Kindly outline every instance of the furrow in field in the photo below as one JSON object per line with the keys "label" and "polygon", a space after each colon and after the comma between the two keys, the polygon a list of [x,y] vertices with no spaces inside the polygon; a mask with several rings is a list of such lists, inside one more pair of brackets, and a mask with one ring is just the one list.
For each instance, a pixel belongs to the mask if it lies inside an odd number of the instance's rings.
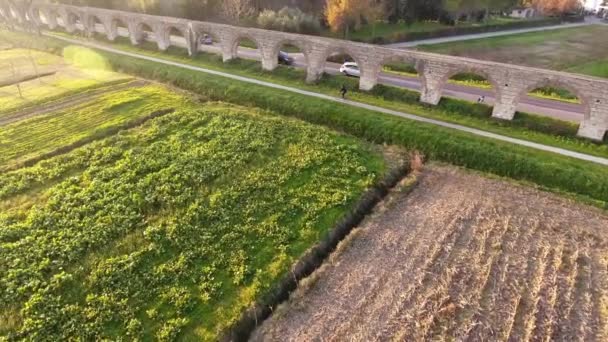
{"label": "furrow in field", "polygon": [[[368,293],[367,297],[358,310],[356,315],[349,319],[349,324],[344,325],[336,331],[335,336],[341,336],[348,331],[350,333],[356,333],[361,329],[370,324],[379,326],[391,317],[390,311],[395,309],[386,309],[386,303],[393,303],[398,304],[406,300],[408,296],[412,294],[430,268],[443,253],[448,253],[460,234],[458,226],[452,223],[460,219],[456,216],[451,224],[438,225],[445,228],[439,233],[431,229],[427,230],[433,233],[418,239],[414,245],[410,246],[411,254],[418,257],[413,258],[412,266],[404,267],[400,264],[405,258],[394,258],[397,262],[394,267],[387,268],[399,271],[387,272],[388,277],[376,285],[379,285]],[[435,218],[417,224],[426,227],[436,227]],[[428,210],[436,210],[440,212],[447,209],[441,206],[436,206]],[[362,331],[363,334],[372,333],[369,331]]]}
{"label": "furrow in field", "polygon": [[538,296],[537,304],[535,310],[534,327],[531,334],[531,338],[536,341],[546,341],[551,335],[551,331],[555,317],[555,306],[557,298],[557,285],[559,276],[559,272],[562,266],[566,246],[563,243],[553,249],[548,259],[548,263],[544,273]]}
{"label": "furrow in field", "polygon": [[[535,269],[544,236],[541,229],[542,222],[546,222],[546,218],[542,216],[529,220],[522,220],[520,225],[526,232],[530,231],[534,232],[530,238],[523,241],[522,245],[527,247],[527,253],[515,253],[511,259],[512,261],[507,281],[497,294],[498,298],[495,303],[497,304],[499,309],[492,310],[492,319],[495,323],[497,339],[503,341],[508,339],[513,330],[518,312],[521,312],[520,306],[526,306],[526,303],[522,303],[524,292],[529,294],[532,290],[530,281],[537,271]],[[526,217],[531,216],[527,212]],[[526,207],[524,210],[529,211]]]}
{"label": "furrow in field", "polygon": [[570,312],[573,306],[574,286],[575,286],[579,271],[577,261],[580,251],[577,246],[571,245],[565,256],[560,269],[557,281],[557,289],[556,304],[554,310],[554,316],[551,320],[552,324],[548,332],[551,340],[555,340],[563,338],[567,330],[567,326],[570,322],[569,321]]}
{"label": "furrow in field", "polygon": [[514,312],[513,323],[508,334],[504,333],[504,339],[511,341],[528,341],[532,332],[538,296],[543,280],[543,276],[548,266],[548,262],[547,258],[550,252],[550,246],[546,241],[545,236],[540,236],[534,243],[537,248],[533,256],[531,254],[527,261],[527,271],[518,290],[521,297]]}
{"label": "furrow in field", "polygon": [[592,294],[591,289],[592,265],[591,258],[586,248],[581,251],[576,261],[579,272],[575,280],[572,298],[573,304],[569,311],[569,323],[565,326],[564,339],[571,341],[584,341],[589,340],[588,336],[592,333],[590,325],[592,308],[591,300]]}
{"label": "furrow in field", "polygon": [[[370,313],[373,325],[378,327],[375,338],[379,338],[388,334],[392,334],[396,325],[399,325],[399,319],[403,317],[401,313],[411,300],[417,294],[417,290],[424,287],[425,278],[428,279],[433,267],[438,267],[435,265],[443,264],[452,252],[459,239],[463,238],[463,228],[462,221],[464,220],[477,210],[478,205],[474,203],[457,203],[456,205],[448,207],[443,206],[435,208],[434,212],[448,212],[452,214],[440,219],[436,215],[428,216],[429,220],[422,223],[428,227],[441,227],[441,231],[437,232],[448,238],[440,239],[429,239],[426,243],[419,245],[420,248],[429,251],[427,257],[418,262],[417,268],[403,279],[396,279],[403,284],[407,284],[405,288],[397,283],[398,292],[393,300],[384,303],[391,303],[388,308],[380,302],[375,303],[375,308]],[[387,289],[393,286],[387,283]],[[370,335],[375,332],[367,331]]]}
{"label": "furrow in field", "polygon": [[606,257],[599,252],[595,251],[592,256],[592,276],[591,280],[592,296],[592,303],[593,307],[592,316],[593,327],[592,325],[593,335],[590,339],[597,341],[608,341],[608,279],[607,275],[608,263]]}
{"label": "furrow in field", "polygon": [[501,242],[509,226],[508,224],[501,223],[494,218],[500,217],[498,208],[494,207],[492,215],[484,222],[480,224],[480,232],[477,237],[477,242],[479,243],[478,252],[473,255],[460,269],[449,289],[451,303],[440,312],[436,316],[431,328],[430,328],[425,340],[435,340],[440,339],[444,336],[454,336],[455,331],[458,327],[467,326],[475,308],[473,303],[477,301],[480,294],[482,286],[487,280],[495,253],[494,247]]}
{"label": "furrow in field", "polygon": [[[474,274],[481,274],[484,266],[484,260],[487,260],[489,247],[487,243],[491,240],[493,231],[487,220],[480,224],[470,248],[467,254],[462,254],[454,265],[455,273],[446,288],[444,299],[441,304],[434,306],[426,317],[427,319],[421,324],[421,328],[414,337],[419,340],[434,340],[444,336],[451,323],[455,321],[455,314],[457,309],[466,302],[465,296],[470,292],[469,285],[474,282]],[[492,208],[492,217],[495,213],[495,208]]]}
{"label": "furrow in field", "polygon": [[[344,317],[344,312],[354,312],[368,304],[370,299],[384,283],[388,277],[395,276],[399,277],[403,276],[421,260],[426,257],[425,250],[413,248],[422,241],[430,241],[434,236],[434,231],[425,229],[425,225],[420,223],[420,217],[416,215],[407,215],[402,219],[398,217],[400,212],[406,208],[417,206],[418,196],[414,195],[410,199],[394,204],[395,208],[386,214],[394,217],[400,223],[395,227],[388,227],[377,223],[368,225],[360,238],[354,240],[351,246],[341,255],[344,265],[334,264],[330,268],[333,276],[326,279],[325,288],[329,291],[356,299],[351,301],[339,301],[340,296],[332,297],[335,301],[324,306],[324,310],[313,315],[323,315],[323,321],[332,323],[317,326],[313,328],[307,325],[299,325],[292,334],[304,339],[313,339],[319,336],[340,336],[337,331],[341,325],[345,325],[356,317]],[[314,298],[310,293],[299,297],[306,306],[307,298]],[[393,256],[388,262],[385,256],[388,252]],[[372,231],[376,234],[371,235],[365,234]]]}
{"label": "furrow in field", "polygon": [[[528,255],[531,246],[526,244],[530,237],[535,233],[533,229],[517,229],[516,240],[509,240],[502,245],[500,258],[499,256],[496,266],[487,282],[484,286],[479,308],[472,319],[474,327],[469,332],[466,339],[482,340],[494,339],[498,336],[500,325],[506,322],[497,321],[497,314],[495,309],[502,300],[507,300],[501,294],[503,288],[513,286],[510,281],[510,276],[516,272],[520,272],[517,262],[520,255]],[[511,223],[516,227],[521,227],[521,223],[518,218],[513,218]]]}

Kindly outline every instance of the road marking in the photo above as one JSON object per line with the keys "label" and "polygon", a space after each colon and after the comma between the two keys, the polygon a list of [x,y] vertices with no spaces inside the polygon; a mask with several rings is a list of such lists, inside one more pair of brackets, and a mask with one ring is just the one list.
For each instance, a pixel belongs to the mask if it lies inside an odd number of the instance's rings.
{"label": "road marking", "polygon": [[95,43],[72,39],[59,36],[44,32],[43,35],[71,43],[85,46],[117,54],[177,67],[223,77],[239,81],[287,91],[330,101],[382,113],[415,121],[452,129],[483,137],[527,147],[542,151],[549,152],[577,159],[608,166],[608,159],[589,155],[560,148],[527,141],[460,125],[423,117],[350,100],[345,100],[341,98],[272,83],[204,68],[139,54],[129,52]]}

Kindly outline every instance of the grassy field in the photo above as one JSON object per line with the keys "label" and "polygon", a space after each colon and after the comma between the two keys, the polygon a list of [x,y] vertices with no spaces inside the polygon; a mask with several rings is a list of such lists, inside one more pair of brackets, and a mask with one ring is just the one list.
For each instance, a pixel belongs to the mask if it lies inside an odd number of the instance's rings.
{"label": "grassy field", "polygon": [[78,66],[78,61],[72,58],[69,54],[64,58],[48,53],[26,49],[17,48],[0,51],[0,97],[0,118],[10,115],[15,114],[16,109],[22,109],[27,106],[35,106],[42,103],[52,101],[66,96],[78,94],[102,87],[109,86],[129,81],[131,77],[115,73],[107,70],[107,66],[99,65],[94,68],[82,68]]}
{"label": "grassy field", "polygon": [[13,167],[25,161],[92,137],[102,137],[109,132],[159,111],[174,109],[184,98],[158,85],[135,85],[131,88],[113,91],[109,90],[98,96],[94,96],[81,103],[73,105],[68,104],[64,108],[39,115],[4,126],[0,131],[0,170]]}
{"label": "grassy field", "polygon": [[[374,25],[370,24],[364,24],[360,29],[349,32],[347,39],[358,41],[372,42],[376,39],[382,38],[385,41],[390,42],[401,41],[409,35],[431,33],[444,30],[455,30],[464,28],[498,26],[502,26],[520,23],[520,19],[505,17],[492,17],[485,22],[461,22],[455,26],[440,23],[437,21],[420,21],[409,24],[404,22],[395,23],[391,23],[384,21],[378,22]],[[323,35],[333,37],[344,38],[344,32],[336,32],[326,31]]]}
{"label": "grassy field", "polygon": [[[329,130],[261,110],[202,100],[149,82],[136,81],[73,101],[50,105],[45,102],[33,107],[43,111],[1,127],[0,135],[0,203],[0,269],[0,339],[63,340],[74,338],[90,340],[121,338],[171,340],[178,338],[212,341],[239,318],[243,311],[275,285],[304,251],[324,237],[364,193],[387,173],[388,167],[381,148]],[[63,52],[74,64],[98,64],[90,50],[68,49]],[[29,110],[39,99],[32,97],[32,102],[15,109]],[[161,111],[165,115],[141,121]],[[79,66],[79,73],[96,72]]]}
{"label": "grassy field", "polygon": [[[126,50],[169,60],[249,77],[316,92],[338,96],[341,85],[345,84],[349,90],[349,98],[361,102],[460,124],[514,137],[600,156],[608,156],[608,145],[593,143],[576,137],[577,125],[572,123],[523,113],[518,113],[514,121],[491,120],[491,107],[445,98],[435,107],[428,107],[418,101],[419,93],[399,88],[379,85],[371,92],[358,91],[357,79],[340,76],[325,77],[317,84],[308,84],[304,82],[305,74],[302,70],[281,66],[273,72],[262,71],[259,62],[248,60],[235,60],[229,63],[223,63],[221,57],[203,53],[194,58],[187,57],[184,49],[172,48],[165,52],[158,52],[154,44],[145,44],[140,47],[132,47],[128,41],[121,39],[114,46]],[[14,39],[21,39],[13,34]],[[57,43],[60,47],[65,44]]]}
{"label": "grassy field", "polygon": [[535,67],[575,72],[600,77],[608,77],[608,40],[599,38],[608,35],[608,25],[592,25],[583,27],[527,33],[497,37],[423,46],[418,46],[420,50],[458,56],[463,56],[500,62],[517,64]]}
{"label": "grassy field", "polygon": [[[608,202],[608,181],[605,167],[595,164],[534,150],[427,124],[416,122],[346,105],[275,89],[196,72],[175,66],[162,65],[157,63],[96,50],[98,55],[106,59],[117,70],[175,85],[209,99],[227,101],[240,105],[263,108],[287,116],[294,116],[312,123],[324,125],[374,142],[398,145],[408,149],[421,151],[428,158],[536,184],[553,191],[570,193],[603,208]],[[494,124],[502,131],[534,141],[546,141],[549,145],[560,146],[603,156],[607,145],[594,144],[572,137],[576,130],[574,125],[521,115],[512,123],[497,122],[482,118],[487,118],[489,108],[456,101],[445,101],[439,108],[443,116],[457,120],[470,118],[474,124],[487,123],[491,130]],[[192,61],[176,52],[163,54],[149,50],[129,50],[195,65],[210,65],[211,69],[230,71],[234,73],[298,87],[335,94],[340,87],[332,88],[340,79],[331,79],[316,86],[304,85],[303,74],[288,68],[280,68],[272,73],[262,72],[256,63],[239,61],[227,64],[212,64],[220,58],[202,55]],[[417,101],[415,93],[380,87],[372,93],[353,92],[352,97],[384,106]],[[68,45],[54,38],[35,40],[39,49],[59,53]],[[409,106],[418,109],[424,115],[436,108]],[[12,38],[17,42],[23,37],[12,34]],[[554,132],[562,132],[556,137]]]}
{"label": "grassy field", "polygon": [[[574,341],[605,341],[608,337],[608,317],[606,313],[608,302],[608,214],[553,195],[446,166],[432,165],[423,170],[417,186],[409,193],[393,192],[379,211],[349,236],[321,269],[302,281],[299,289],[255,333],[252,341],[325,341],[331,340],[388,341]],[[532,208],[522,203],[534,203]]]}

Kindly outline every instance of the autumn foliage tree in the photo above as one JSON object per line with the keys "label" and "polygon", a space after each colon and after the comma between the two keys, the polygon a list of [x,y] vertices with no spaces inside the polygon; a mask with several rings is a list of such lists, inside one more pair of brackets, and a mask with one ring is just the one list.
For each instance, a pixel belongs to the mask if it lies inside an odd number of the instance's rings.
{"label": "autumn foliage tree", "polygon": [[343,31],[346,38],[350,28],[359,29],[364,19],[373,22],[380,17],[381,9],[381,5],[378,1],[372,0],[326,0],[325,15],[327,22],[332,31],[336,32]]}
{"label": "autumn foliage tree", "polygon": [[578,0],[533,0],[532,5],[543,13],[556,15],[575,11],[580,8],[581,4]]}

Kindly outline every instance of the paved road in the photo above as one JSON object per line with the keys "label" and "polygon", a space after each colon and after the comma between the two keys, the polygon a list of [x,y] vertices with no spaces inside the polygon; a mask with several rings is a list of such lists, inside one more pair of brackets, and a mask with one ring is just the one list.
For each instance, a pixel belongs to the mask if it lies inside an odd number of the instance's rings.
{"label": "paved road", "polygon": [[[583,105],[528,96],[524,96],[517,107],[517,111],[537,114],[574,122],[581,122],[584,118],[584,110]],[[485,89],[454,84],[447,84],[444,89],[444,96],[475,102],[482,95],[486,97],[486,103],[490,105],[494,105],[495,99],[494,92],[490,89]],[[381,73],[379,80],[380,84],[406,88],[407,89],[419,91],[421,87],[420,80],[416,77],[410,77],[393,73]],[[260,55],[258,50],[239,47],[238,54],[240,58],[256,60],[260,60]],[[307,64],[303,54],[299,53],[295,53],[290,55],[296,59],[295,67],[305,68]],[[202,45],[200,51],[216,54],[221,54],[221,47],[214,45]],[[339,74],[339,64],[327,62],[325,71],[330,74]],[[171,36],[172,44],[178,46],[185,47],[187,42],[181,37]],[[118,35],[125,37],[129,36],[128,30],[118,27]],[[104,27],[98,23],[96,28],[99,33],[104,33]],[[151,37],[149,41],[154,42]]]}
{"label": "paved road", "polygon": [[608,159],[589,155],[519,139],[509,137],[473,128],[418,116],[411,114],[388,109],[327,95],[276,84],[213,70],[198,67],[125,51],[97,43],[67,38],[50,33],[44,33],[44,35],[68,42],[72,44],[81,45],[117,54],[150,61],[157,63],[178,67],[197,72],[215,75],[235,80],[300,94],[325,100],[344,104],[411,120],[452,129],[471,134],[517,145],[524,146],[534,149],[553,153],[603,165],[608,166]]}

